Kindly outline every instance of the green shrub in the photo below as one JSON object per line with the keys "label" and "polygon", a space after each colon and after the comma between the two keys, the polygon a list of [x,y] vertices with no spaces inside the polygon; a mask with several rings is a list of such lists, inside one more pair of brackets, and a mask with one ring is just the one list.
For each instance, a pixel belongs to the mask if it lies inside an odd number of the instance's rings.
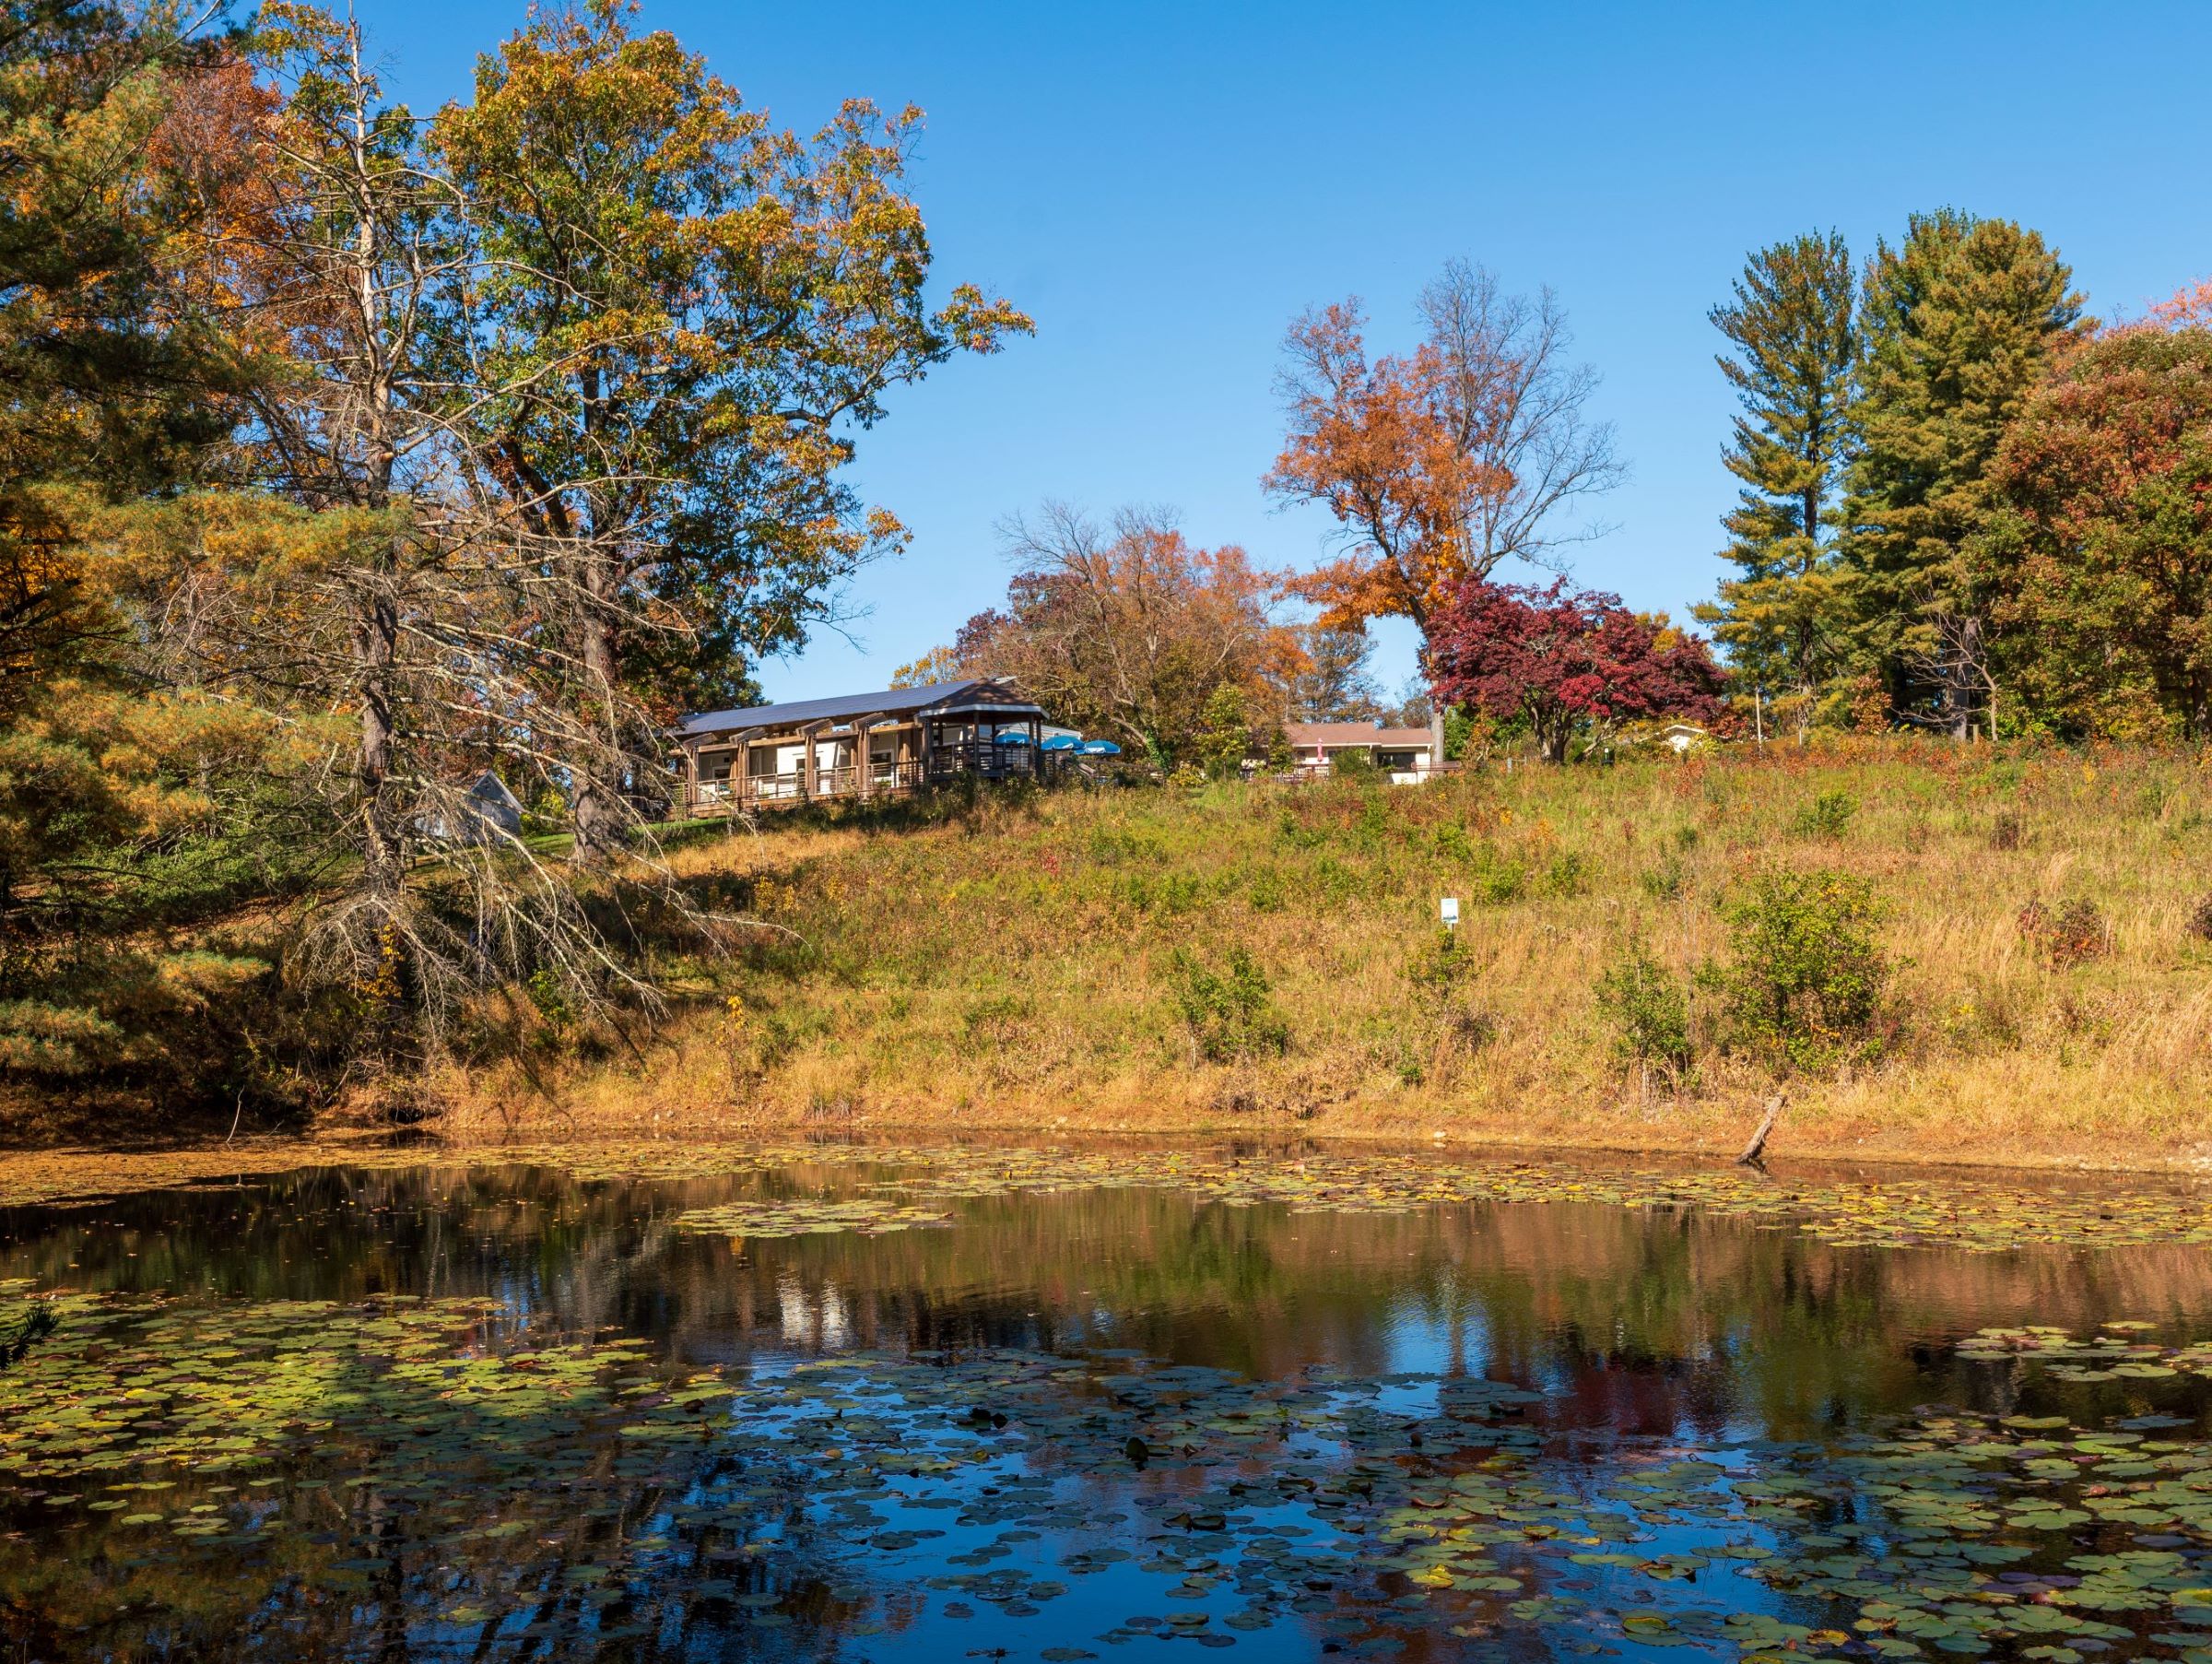
{"label": "green shrub", "polygon": [[1678,1080],[1690,1067],[1692,1049],[1688,998],[1685,982],[1658,962],[1641,940],[1631,940],[1602,973],[1594,990],[1595,1006],[1613,1029],[1615,1058],[1624,1067],[1647,1070],[1660,1068]]}
{"label": "green shrub", "polygon": [[1224,1062],[1244,1057],[1286,1052],[1289,1029],[1273,1005],[1271,985],[1263,969],[1241,946],[1230,948],[1224,969],[1214,971],[1184,949],[1177,949],[1168,960],[1167,977],[1171,999],[1187,1033],[1194,1060]]}
{"label": "green shrub", "polygon": [[1686,886],[1687,869],[1678,858],[1670,854],[1663,857],[1655,867],[1645,869],[1639,874],[1639,883],[1646,894],[1655,901],[1668,902],[1679,899]]}
{"label": "green shrub", "polygon": [[1523,862],[1502,856],[1493,848],[1485,845],[1473,869],[1471,888],[1477,901],[1497,905],[1509,904],[1522,898],[1527,889],[1527,872]]}
{"label": "green shrub", "polygon": [[1781,1068],[1813,1073],[1849,1059],[1869,1059],[1879,1053],[1877,1029],[1890,969],[1873,934],[1882,911],[1865,879],[1824,869],[1771,873],[1754,880],[1749,891],[1723,909],[1731,934],[1728,962],[1705,969],[1701,977],[1722,996],[1730,1043]]}
{"label": "green shrub", "polygon": [[1846,835],[1858,808],[1857,800],[1847,791],[1835,790],[1821,793],[1800,810],[1795,821],[1795,830],[1802,836],[1838,841]]}
{"label": "green shrub", "polygon": [[1255,912],[1273,913],[1281,911],[1288,903],[1287,888],[1281,869],[1272,865],[1258,867],[1251,877],[1248,893],[1250,905]]}
{"label": "green shrub", "polygon": [[1387,847],[1393,833],[1391,806],[1382,789],[1370,789],[1363,794],[1359,812],[1349,831],[1349,843],[1360,853],[1371,856],[1379,855]]}
{"label": "green shrub", "polygon": [[1330,856],[1324,856],[1314,867],[1314,879],[1324,903],[1330,905],[1342,905],[1359,894],[1363,887],[1359,872]]}
{"label": "green shrub", "polygon": [[1439,927],[1425,946],[1412,956],[1406,968],[1407,979],[1423,1003],[1440,1011],[1451,1007],[1474,968],[1473,957],[1455,930]]}
{"label": "green shrub", "polygon": [[1470,1005],[1465,994],[1477,969],[1477,957],[1459,932],[1440,926],[1407,960],[1405,972],[1421,1012],[1425,1035],[1401,1028],[1397,1042],[1397,1072],[1402,1082],[1414,1086],[1428,1080],[1447,1082],[1462,1060],[1482,1050],[1496,1038],[1497,1024],[1493,1016]]}
{"label": "green shrub", "polygon": [[1371,752],[1360,748],[1332,753],[1328,771],[1335,778],[1365,782],[1372,782],[1378,778],[1379,773]]}
{"label": "green shrub", "polygon": [[1579,852],[1567,851],[1557,856],[1548,866],[1544,878],[1544,889],[1550,895],[1560,898],[1571,898],[1582,895],[1587,888],[1587,862]]}

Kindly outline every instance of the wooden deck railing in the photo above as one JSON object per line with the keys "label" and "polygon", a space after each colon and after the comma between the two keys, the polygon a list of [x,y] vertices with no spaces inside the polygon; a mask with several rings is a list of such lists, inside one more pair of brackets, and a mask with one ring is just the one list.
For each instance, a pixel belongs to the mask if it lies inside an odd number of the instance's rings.
{"label": "wooden deck railing", "polygon": [[[849,766],[818,769],[810,797],[804,773],[734,776],[723,781],[702,781],[695,787],[687,785],[682,797],[683,811],[692,816],[710,816],[762,808],[793,806],[806,801],[862,796],[859,769]],[[866,794],[888,796],[914,790],[924,780],[921,763],[873,763],[867,771]]]}

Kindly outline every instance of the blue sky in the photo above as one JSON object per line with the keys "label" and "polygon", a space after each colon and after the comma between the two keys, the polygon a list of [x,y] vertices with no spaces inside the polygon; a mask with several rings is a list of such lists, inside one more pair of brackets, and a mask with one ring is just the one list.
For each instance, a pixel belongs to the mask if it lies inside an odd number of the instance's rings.
{"label": "blue sky", "polygon": [[[2037,4],[1720,5],[735,5],[656,0],[642,22],[670,30],[782,123],[811,129],[850,94],[924,107],[930,121],[912,184],[931,226],[940,279],[995,287],[1037,317],[1039,334],[994,358],[956,363],[895,400],[889,419],[862,439],[855,483],[911,526],[912,550],[861,580],[857,647],[830,634],[760,672],[771,698],[873,688],[1004,592],[994,523],[1041,500],[1174,505],[1198,540],[1241,543],[1264,565],[1306,566],[1326,552],[1325,517],[1272,507],[1258,487],[1281,437],[1272,379],[1283,325],[1305,305],[1358,293],[1372,312],[1376,346],[1410,346],[1412,296],[1453,255],[1483,262],[1515,289],[1550,284],[1565,304],[1633,475],[1602,510],[1618,529],[1576,553],[1575,578],[1678,613],[1719,577],[1717,521],[1733,494],[1718,459],[1730,412],[1706,316],[1752,247],[1806,229],[1840,228],[1862,254],[1914,210],[1947,205],[2032,224],[2060,247],[2100,315],[2136,310],[2212,270],[2212,4],[2088,7]],[[475,53],[514,28],[522,7],[477,0],[357,0],[402,93],[421,108],[465,92]],[[1382,627],[1377,668],[1393,686],[1413,672],[1411,631]]]}

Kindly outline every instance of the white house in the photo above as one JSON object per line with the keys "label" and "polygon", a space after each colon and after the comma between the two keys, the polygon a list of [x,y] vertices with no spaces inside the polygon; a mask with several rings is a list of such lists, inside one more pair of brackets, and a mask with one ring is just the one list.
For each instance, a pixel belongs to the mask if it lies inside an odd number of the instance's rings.
{"label": "white house", "polygon": [[1285,730],[1299,772],[1313,774],[1330,770],[1335,758],[1348,751],[1363,751],[1374,767],[1396,784],[1413,784],[1433,772],[1437,765],[1434,735],[1430,728],[1387,728],[1377,723],[1338,722],[1288,724]]}

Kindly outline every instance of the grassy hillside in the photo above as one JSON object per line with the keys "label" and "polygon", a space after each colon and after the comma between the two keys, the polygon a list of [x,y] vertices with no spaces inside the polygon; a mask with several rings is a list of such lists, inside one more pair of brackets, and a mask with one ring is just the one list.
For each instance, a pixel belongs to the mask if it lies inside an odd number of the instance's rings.
{"label": "grassy hillside", "polygon": [[[535,1018],[532,1061],[451,1081],[454,1129],[724,1127],[773,1119],[886,1126],[1266,1129],[1734,1150],[1778,1083],[1791,1093],[1775,1149],[1991,1160],[2192,1161],[2212,1149],[2211,794],[2193,759],[1889,742],[1598,767],[1488,769],[1412,789],[1346,782],[1080,792],[771,823],[759,833],[717,832],[677,852],[678,867],[747,918],[733,958],[671,965],[680,1006],[657,1042],[595,1064],[571,1050],[558,1011]],[[1826,942],[1805,909],[1862,903],[1879,965],[1811,962],[1816,992],[1789,995],[1787,974]],[[1465,923],[1448,946],[1435,924],[1441,896],[1460,897]],[[1855,1010],[1820,1005],[1849,975],[1866,982]],[[1744,1016],[1779,985],[1775,1021],[1759,1032]]]}

